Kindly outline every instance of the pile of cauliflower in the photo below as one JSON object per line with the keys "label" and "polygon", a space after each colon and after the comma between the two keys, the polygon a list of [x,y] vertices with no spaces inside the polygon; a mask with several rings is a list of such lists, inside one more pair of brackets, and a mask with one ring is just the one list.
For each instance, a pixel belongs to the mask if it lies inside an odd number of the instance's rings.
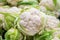
{"label": "pile of cauliflower", "polygon": [[60,20],[58,18],[60,15],[60,3],[59,2],[60,0],[1,0],[0,3],[0,40],[60,40]]}

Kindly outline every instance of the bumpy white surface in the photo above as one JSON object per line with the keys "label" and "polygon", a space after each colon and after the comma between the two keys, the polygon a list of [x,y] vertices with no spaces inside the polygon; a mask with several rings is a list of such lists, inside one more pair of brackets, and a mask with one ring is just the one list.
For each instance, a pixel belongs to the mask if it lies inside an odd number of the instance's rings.
{"label": "bumpy white surface", "polygon": [[54,5],[53,0],[41,0],[40,3],[40,5],[42,5],[49,8],[49,9],[53,10],[54,9]]}
{"label": "bumpy white surface", "polygon": [[28,11],[24,12],[20,15],[21,20],[20,21],[20,25],[21,25],[27,30],[25,31],[31,35],[33,35],[40,31],[41,27],[42,27],[41,24],[42,20],[41,19],[41,15],[40,11],[34,8],[32,8]]}
{"label": "bumpy white surface", "polygon": [[16,7],[14,7],[10,8],[7,12],[14,13],[18,13],[16,14],[20,13],[20,9]]}
{"label": "bumpy white surface", "polygon": [[58,28],[59,21],[56,17],[47,15],[47,22],[46,27],[49,29],[53,29]]}
{"label": "bumpy white surface", "polygon": [[60,40],[60,28],[56,30],[53,34],[53,39],[51,40]]}
{"label": "bumpy white surface", "polygon": [[20,13],[20,9],[16,7],[6,8],[0,7],[0,12],[4,12],[13,13],[11,14],[18,13],[16,14]]}
{"label": "bumpy white surface", "polygon": [[[43,13],[38,10],[34,8],[32,8],[28,11],[26,11],[21,14],[20,17],[21,18],[20,23],[27,31],[28,33],[33,34],[37,34],[35,33],[39,32],[40,28],[42,28],[43,26],[46,26],[45,28],[47,28],[47,30],[51,29],[49,30],[57,28],[59,23],[59,21],[56,17],[48,15],[44,15],[44,13]],[[42,17],[44,17],[43,21],[42,20]],[[43,23],[43,25],[42,27],[41,24],[42,26],[42,21]]]}

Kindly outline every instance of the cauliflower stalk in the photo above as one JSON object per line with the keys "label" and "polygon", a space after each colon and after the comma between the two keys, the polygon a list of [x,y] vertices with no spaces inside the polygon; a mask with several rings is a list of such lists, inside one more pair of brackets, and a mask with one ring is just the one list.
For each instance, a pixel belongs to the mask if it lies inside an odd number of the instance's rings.
{"label": "cauliflower stalk", "polygon": [[53,29],[56,30],[54,29],[60,27],[58,26],[60,23],[60,22],[56,17],[47,15],[47,19],[46,26],[49,31],[49,29]]}

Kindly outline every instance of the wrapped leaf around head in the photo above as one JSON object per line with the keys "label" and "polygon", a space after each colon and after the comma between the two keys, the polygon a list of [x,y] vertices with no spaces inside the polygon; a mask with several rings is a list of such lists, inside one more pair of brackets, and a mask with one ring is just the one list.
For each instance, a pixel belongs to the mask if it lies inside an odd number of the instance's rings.
{"label": "wrapped leaf around head", "polygon": [[9,28],[14,27],[15,23],[14,23],[16,18],[17,18],[20,12],[20,10],[16,7],[8,8],[0,7],[0,14],[4,16],[4,18],[5,26],[3,28],[6,30],[11,29]]}
{"label": "wrapped leaf around head", "polygon": [[13,28],[9,29],[5,34],[5,40],[22,40],[22,36],[20,32],[19,34],[19,31],[17,29]]}

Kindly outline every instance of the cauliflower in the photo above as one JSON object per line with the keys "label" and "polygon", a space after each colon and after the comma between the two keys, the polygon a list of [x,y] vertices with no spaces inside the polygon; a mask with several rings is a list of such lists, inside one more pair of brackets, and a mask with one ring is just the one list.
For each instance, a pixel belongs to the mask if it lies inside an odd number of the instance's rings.
{"label": "cauliflower", "polygon": [[56,28],[56,30],[53,34],[53,39],[51,40],[60,40],[60,28]]}
{"label": "cauliflower", "polygon": [[44,15],[42,16],[43,13],[38,10],[39,9],[34,8],[30,8],[30,9],[22,13],[21,12],[20,19],[18,22],[18,29],[24,32],[25,34],[30,35],[34,35],[40,31],[43,27],[41,25],[42,21],[42,17],[46,15]]}
{"label": "cauliflower", "polygon": [[45,26],[46,29],[50,29],[50,30],[58,27],[59,21],[60,20],[56,19],[56,17],[48,15],[47,15],[44,13],[35,8],[31,8],[29,9],[28,9],[20,14],[20,19],[17,24],[18,24],[18,29],[25,33],[25,34],[30,35],[34,35],[44,28]]}
{"label": "cauliflower", "polygon": [[[0,7],[0,11],[1,13],[0,14],[4,14],[5,18],[4,20],[5,20],[5,24],[6,26],[4,26],[4,29],[10,29],[14,24],[16,18],[18,18],[17,20],[18,29],[21,30],[21,32],[25,33],[26,35],[32,35],[32,36],[41,31],[41,30],[45,28],[47,29],[50,29],[51,30],[51,29],[54,29],[58,27],[58,24],[60,24],[59,20],[58,19],[56,19],[56,17],[53,16],[47,15],[39,10],[33,7],[29,8],[25,8],[24,11],[21,12],[21,10],[16,7],[12,7],[12,8],[2,8],[2,7]],[[8,15],[8,14],[10,14]],[[2,13],[3,12],[3,13]],[[19,18],[18,18],[19,17]],[[19,19],[19,20],[18,20]],[[10,21],[9,21],[10,20]]]}
{"label": "cauliflower", "polygon": [[[39,4],[40,6],[43,6],[44,10],[45,10],[45,12],[50,15],[52,14],[57,17],[60,15],[59,12],[60,12],[60,3],[59,3],[60,0],[41,0]],[[48,13],[50,11],[50,13]],[[44,7],[46,7],[44,8]],[[45,8],[47,8],[45,9]],[[47,11],[46,10],[47,9]],[[42,9],[42,8],[41,8]],[[52,10],[52,11],[51,11]],[[44,11],[43,11],[44,12]]]}
{"label": "cauliflower", "polygon": [[53,29],[58,28],[58,24],[60,24],[60,22],[56,17],[47,15],[47,19],[46,26],[48,30],[51,29]]}
{"label": "cauliflower", "polygon": [[55,6],[53,2],[53,0],[41,0],[39,4],[41,7],[41,5],[46,7],[47,8],[51,10],[55,10]]}
{"label": "cauliflower", "polygon": [[15,7],[8,8],[0,7],[0,12],[10,13],[9,14],[14,16],[15,16],[15,17],[20,14],[20,10],[22,9]]}
{"label": "cauliflower", "polygon": [[7,8],[7,12],[13,14],[11,15],[17,14],[15,15],[20,14],[20,11],[22,9],[20,9],[16,7],[12,7],[8,9]]}

